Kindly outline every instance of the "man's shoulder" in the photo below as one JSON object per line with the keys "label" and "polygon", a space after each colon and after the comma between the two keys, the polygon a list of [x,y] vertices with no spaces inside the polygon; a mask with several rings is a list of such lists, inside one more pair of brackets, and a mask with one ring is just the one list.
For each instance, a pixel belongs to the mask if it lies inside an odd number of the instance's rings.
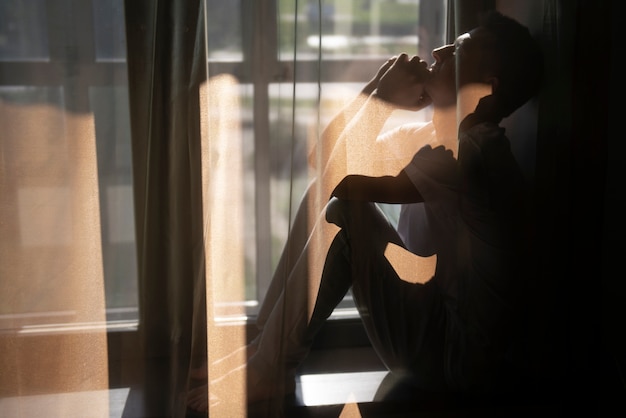
{"label": "man's shoulder", "polygon": [[460,145],[467,143],[472,143],[477,147],[481,147],[488,146],[495,143],[501,144],[504,143],[508,143],[508,139],[506,138],[505,129],[497,124],[489,122],[483,122],[477,124],[466,130],[462,130],[459,135],[459,141]]}
{"label": "man's shoulder", "polygon": [[436,182],[447,187],[452,187],[457,184],[459,180],[458,176],[457,161],[452,151],[446,148],[442,145],[424,145],[414,156],[411,162],[405,169],[410,178],[415,182],[420,182],[426,179]]}

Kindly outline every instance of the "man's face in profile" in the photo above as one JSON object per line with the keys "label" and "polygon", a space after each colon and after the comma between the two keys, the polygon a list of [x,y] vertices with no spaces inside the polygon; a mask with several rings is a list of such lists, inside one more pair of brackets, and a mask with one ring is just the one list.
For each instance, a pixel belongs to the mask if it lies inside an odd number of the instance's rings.
{"label": "man's face in profile", "polygon": [[492,34],[483,28],[477,28],[470,32],[460,35],[453,44],[446,45],[433,51],[435,62],[432,67],[433,76],[427,85],[426,90],[432,99],[435,106],[442,107],[448,107],[456,104],[458,90],[469,84],[481,83],[490,84],[491,74],[484,69],[488,68],[485,60],[489,58],[487,52],[490,49],[484,48],[486,42],[493,42]]}

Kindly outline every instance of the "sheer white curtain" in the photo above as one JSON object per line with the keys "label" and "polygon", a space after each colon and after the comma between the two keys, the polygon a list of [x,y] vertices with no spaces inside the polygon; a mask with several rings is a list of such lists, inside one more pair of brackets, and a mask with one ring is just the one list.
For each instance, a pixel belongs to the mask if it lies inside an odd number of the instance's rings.
{"label": "sheer white curtain", "polygon": [[[308,281],[304,284],[311,313],[327,249],[337,229],[322,219],[316,234],[308,235],[320,218],[332,184],[348,173],[379,173],[372,167],[364,167],[365,155],[350,151],[343,158],[335,157],[332,165],[322,164],[321,153],[332,153],[319,145],[319,139],[330,120],[360,93],[362,88],[390,56],[403,52],[414,54],[428,51],[424,58],[431,61],[430,50],[444,41],[446,2],[340,1],[266,1],[230,3],[206,0],[207,81],[201,87],[204,247],[206,252],[208,376],[219,376],[225,364],[245,364],[245,353],[242,349],[257,330],[249,328],[265,298],[279,297],[274,290],[266,294],[273,281],[285,288],[286,272],[275,270],[280,256],[288,258],[287,265],[294,265],[300,257],[308,257]],[[231,392],[227,410],[245,408],[245,377],[243,373]],[[397,111],[384,128],[389,129],[406,122],[425,122],[430,115]],[[291,251],[302,243],[284,247],[290,234],[293,241],[309,239],[306,252]],[[210,415],[220,414],[224,407],[223,401],[215,403]],[[348,311],[354,308],[348,295],[339,308]],[[324,173],[327,182],[315,182]],[[301,220],[296,213],[305,213]]]}

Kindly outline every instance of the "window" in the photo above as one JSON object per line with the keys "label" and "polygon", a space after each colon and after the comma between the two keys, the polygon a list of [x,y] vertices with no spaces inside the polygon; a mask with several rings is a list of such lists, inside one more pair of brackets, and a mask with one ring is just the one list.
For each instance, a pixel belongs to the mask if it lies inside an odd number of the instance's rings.
{"label": "window", "polygon": [[[22,332],[42,332],[64,326],[104,326],[100,319],[106,319],[110,328],[120,327],[123,321],[137,321],[137,268],[134,230],[133,193],[123,0],[101,0],[74,2],[66,0],[5,0],[0,5],[0,118],[3,129],[1,150],[3,168],[1,217],[2,221],[2,294],[0,328]],[[74,293],[84,292],[90,295],[90,283],[96,286],[104,286],[104,303],[89,303]],[[93,259],[94,252],[101,255],[100,259]]]}
{"label": "window", "polygon": [[[443,43],[445,34],[446,1],[390,0],[258,1],[252,2],[208,0],[207,8],[208,77],[226,74],[232,76],[238,89],[241,116],[229,140],[230,146],[240,148],[242,203],[245,212],[242,216],[246,247],[244,256],[246,313],[253,316],[272,278],[272,273],[285,243],[295,210],[312,174],[306,164],[308,146],[345,102],[353,98],[388,57],[401,52],[419,55],[427,60],[432,59],[429,51]],[[410,113],[397,112],[389,127],[416,116]],[[349,295],[342,305],[350,315],[352,305]],[[396,209],[390,206],[384,208],[392,214]]]}
{"label": "window", "polygon": [[[7,352],[1,383],[3,394],[20,404],[31,402],[22,395],[40,391],[77,393],[125,385],[136,378],[137,333],[106,332],[135,329],[139,319],[135,208],[127,59],[124,0],[4,0],[0,5],[0,174],[0,343]],[[245,238],[245,250],[237,260],[246,281],[241,299],[221,301],[217,314],[230,321],[231,306],[253,318],[266,291],[287,236],[298,202],[312,175],[306,163],[307,148],[343,103],[350,100],[390,55],[400,52],[429,56],[421,51],[443,40],[444,1],[361,0],[311,1],[272,0],[240,1],[206,0],[208,77],[224,75],[234,80],[231,98],[239,104],[232,121],[227,149],[240,169],[241,222],[235,222]],[[349,294],[336,315],[355,315]],[[355,338],[342,327],[343,340],[355,345]],[[389,126],[413,115],[399,113]],[[76,367],[76,373],[57,373]],[[50,355],[41,357],[42,346]]]}
{"label": "window", "polygon": [[[99,239],[88,244],[101,246],[101,259],[89,268],[100,269],[105,290],[106,318],[111,329],[137,319],[137,259],[134,231],[133,185],[123,0],[68,1],[6,0],[0,6],[0,116],[5,133],[2,144],[4,173],[11,173],[2,181],[3,246],[3,277],[23,276],[22,288],[11,288],[5,280],[0,328],[64,323],[81,308],[68,306],[62,296],[48,297],[52,288],[61,290],[69,275],[59,257],[77,257],[84,242],[76,239],[81,225],[76,224],[75,210],[88,210],[77,201],[93,198],[75,178],[72,170],[85,170],[77,163],[90,164],[97,179],[97,210]],[[307,147],[342,104],[356,95],[361,87],[389,56],[403,51],[429,58],[432,47],[444,41],[445,0],[258,1],[254,2],[207,0],[208,75],[230,74],[237,81],[237,99],[241,107],[237,136],[242,174],[243,226],[247,246],[243,262],[246,280],[244,305],[252,316],[265,293],[288,232],[291,218],[311,174],[306,165]],[[14,298],[26,289],[43,297]],[[84,125],[93,127],[93,138],[78,131]],[[413,115],[398,114],[393,124]],[[84,280],[84,274],[77,272],[76,280]],[[349,296],[342,306],[350,308]]]}

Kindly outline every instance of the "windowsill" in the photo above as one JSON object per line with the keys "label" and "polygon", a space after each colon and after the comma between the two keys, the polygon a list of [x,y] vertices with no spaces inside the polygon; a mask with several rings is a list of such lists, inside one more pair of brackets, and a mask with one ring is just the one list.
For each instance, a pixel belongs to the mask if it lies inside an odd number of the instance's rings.
{"label": "windowsill", "polygon": [[139,323],[135,320],[122,320],[118,321],[94,322],[62,323],[58,323],[31,325],[26,325],[16,328],[0,329],[0,335],[5,335],[9,334],[27,336],[35,336],[57,334],[84,333],[103,332],[121,332],[136,331]]}
{"label": "windowsill", "polygon": [[[109,380],[110,388],[135,387],[142,382],[144,365],[142,343],[137,320],[123,320],[91,322],[65,322],[66,315],[49,316],[47,323],[40,322],[36,325],[20,324],[12,323],[0,332],[0,338],[12,339],[17,337],[34,346],[45,344],[59,345],[70,335],[84,335],[87,340],[97,336],[106,338],[108,358]],[[313,344],[310,355],[302,365],[300,374],[305,377],[303,385],[315,385],[326,374],[369,372],[386,370],[373,351],[362,324],[354,309],[338,309],[323,326]],[[232,318],[221,321],[220,326],[240,326],[244,325],[249,339],[255,338],[257,332],[253,318]],[[342,379],[356,377],[355,375],[341,376]],[[158,362],[162,359],[152,359]]]}

